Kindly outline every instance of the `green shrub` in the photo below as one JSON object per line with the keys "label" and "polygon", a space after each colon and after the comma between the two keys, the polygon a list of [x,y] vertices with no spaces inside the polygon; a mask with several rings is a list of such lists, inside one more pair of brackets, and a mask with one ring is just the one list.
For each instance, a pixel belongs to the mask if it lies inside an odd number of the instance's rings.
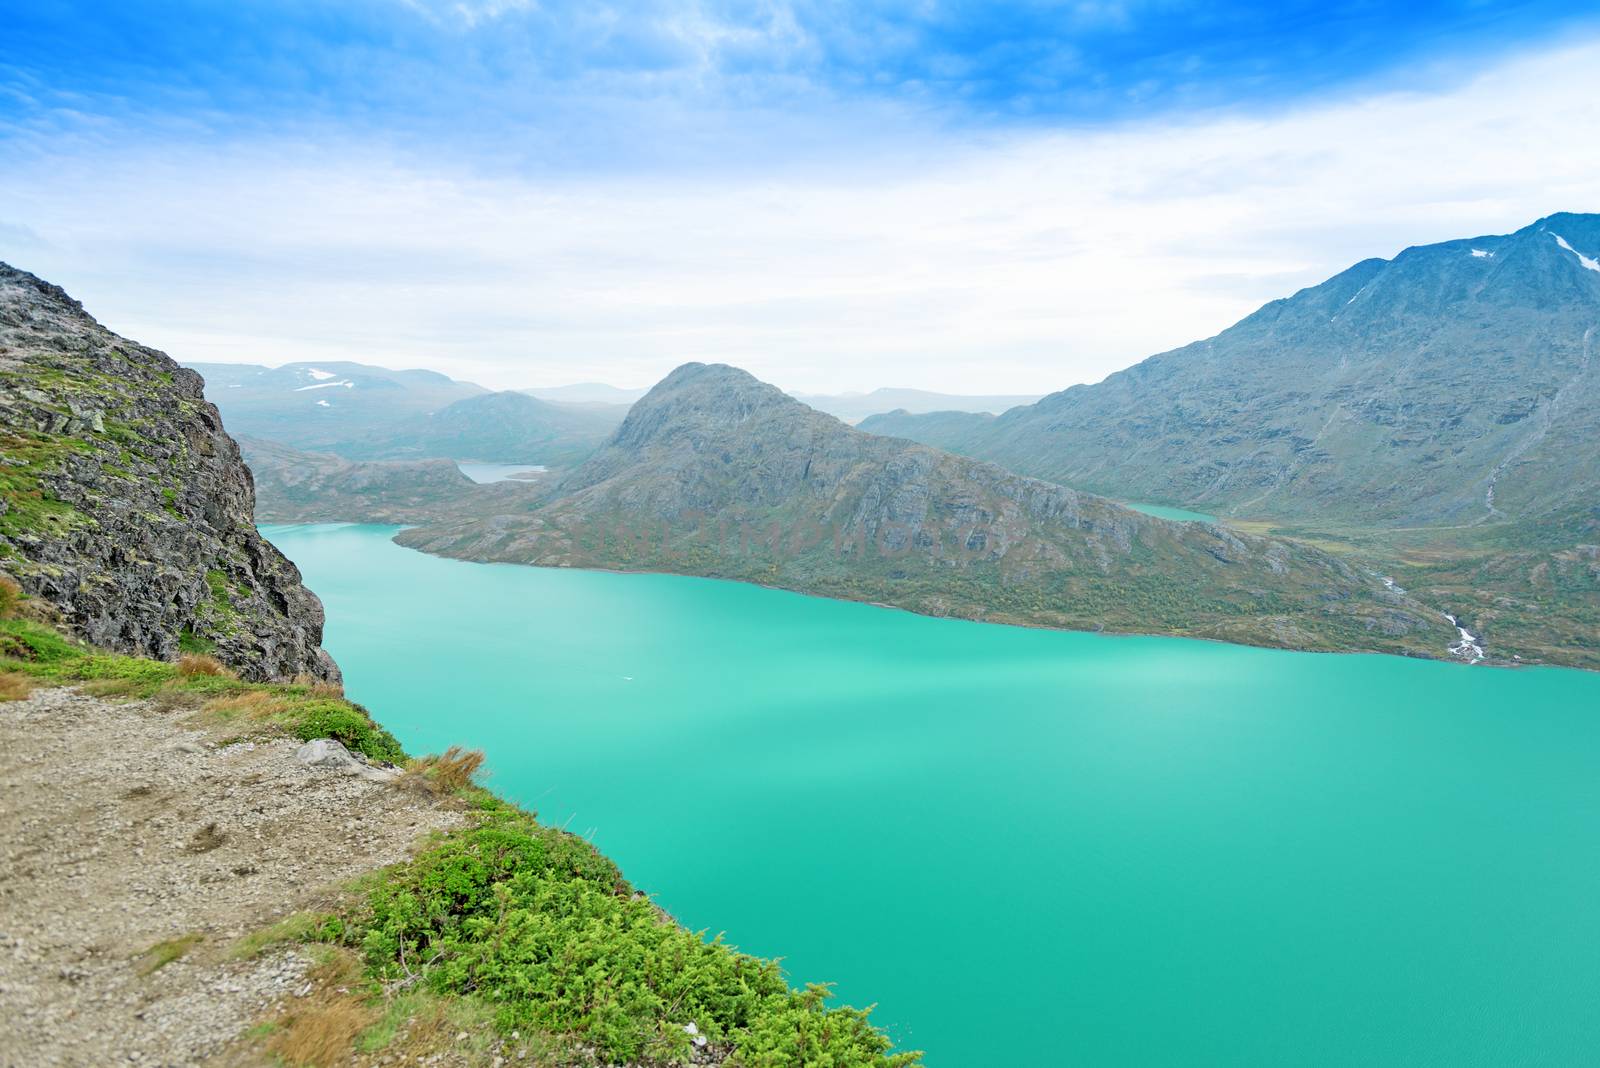
{"label": "green shrub", "polygon": [[406,758],[398,741],[387,731],[376,725],[362,709],[341,699],[328,698],[306,700],[292,705],[287,713],[292,731],[303,740],[331,738],[339,741],[349,749],[358,750],[370,758],[393,763],[403,762]]}
{"label": "green shrub", "polygon": [[495,1006],[498,1025],[572,1036],[618,1063],[678,1059],[689,1049],[683,1026],[691,1021],[711,1042],[734,1048],[738,1062],[749,1066],[826,1065],[842,1068],[891,1068],[918,1063],[916,1054],[890,1054],[890,1043],[858,1010],[826,1007],[827,988],[790,991],[776,963],[742,954],[718,941],[708,941],[661,916],[646,898],[634,894],[613,864],[581,838],[549,828],[499,802],[489,802],[478,827],[453,834],[410,863],[393,869],[368,893],[364,913],[347,927],[347,939],[362,947],[375,978],[392,983],[418,978],[439,994],[471,994]]}

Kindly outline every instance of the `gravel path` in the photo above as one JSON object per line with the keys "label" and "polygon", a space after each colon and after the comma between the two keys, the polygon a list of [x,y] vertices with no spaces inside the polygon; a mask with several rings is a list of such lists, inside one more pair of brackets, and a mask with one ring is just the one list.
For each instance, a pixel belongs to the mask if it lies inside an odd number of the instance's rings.
{"label": "gravel path", "polygon": [[[233,940],[296,910],[328,901],[335,886],[404,857],[420,836],[460,818],[417,794],[331,770],[306,768],[291,759],[298,744],[288,740],[222,746],[184,710],[166,710],[147,702],[111,702],[64,689],[41,689],[24,701],[0,703],[0,1067],[202,1064],[277,1002],[307,990],[305,954],[287,948],[247,961],[230,957]],[[180,938],[194,940],[184,956],[150,972],[152,946]]]}

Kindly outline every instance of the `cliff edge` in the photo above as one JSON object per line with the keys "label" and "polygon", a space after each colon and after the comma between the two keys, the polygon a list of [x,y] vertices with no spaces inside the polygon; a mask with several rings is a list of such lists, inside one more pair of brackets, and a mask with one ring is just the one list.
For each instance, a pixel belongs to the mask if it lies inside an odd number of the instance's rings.
{"label": "cliff edge", "polygon": [[250,680],[300,675],[336,680],[339,670],[320,645],[324,617],[320,600],[302,585],[298,569],[256,533],[253,481],[215,406],[204,400],[201,377],[154,350],[122,338],[99,324],[60,288],[0,262],[0,568],[14,577],[29,595],[55,607],[63,626],[98,647],[170,661],[183,652],[209,652]]}

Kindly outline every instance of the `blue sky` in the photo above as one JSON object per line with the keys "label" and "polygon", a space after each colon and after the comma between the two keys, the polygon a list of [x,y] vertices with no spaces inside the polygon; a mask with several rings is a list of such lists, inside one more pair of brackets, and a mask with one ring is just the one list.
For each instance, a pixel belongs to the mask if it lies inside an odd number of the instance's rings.
{"label": "blue sky", "polygon": [[[1069,3],[537,3],[520,0],[361,0],[345,3],[11,1],[0,45],[0,256],[68,284],[113,326],[192,359],[356,358],[431,365],[504,385],[605,377],[643,385],[685,358],[730,359],[795,388],[1050,389],[1102,374],[1156,349],[1212,333],[1254,305],[1367,256],[1425,240],[1514,227],[1550,210],[1599,210],[1590,124],[1598,84],[1590,63],[1600,24],[1570,3],[1104,0]],[[1210,230],[1183,214],[1213,212]]]}

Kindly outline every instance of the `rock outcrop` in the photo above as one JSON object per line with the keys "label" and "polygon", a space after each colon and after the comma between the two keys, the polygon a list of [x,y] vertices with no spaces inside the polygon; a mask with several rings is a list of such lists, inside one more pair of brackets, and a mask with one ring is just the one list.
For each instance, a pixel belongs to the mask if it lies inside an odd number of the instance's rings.
{"label": "rock outcrop", "polygon": [[302,585],[298,569],[255,532],[253,481],[216,408],[203,398],[201,377],[159,352],[119,337],[96,322],[63,289],[0,263],[0,566],[32,596],[54,606],[70,630],[101,647],[170,661],[185,651],[210,652],[248,678],[338,677],[338,669],[320,645],[324,614],[319,599]]}

